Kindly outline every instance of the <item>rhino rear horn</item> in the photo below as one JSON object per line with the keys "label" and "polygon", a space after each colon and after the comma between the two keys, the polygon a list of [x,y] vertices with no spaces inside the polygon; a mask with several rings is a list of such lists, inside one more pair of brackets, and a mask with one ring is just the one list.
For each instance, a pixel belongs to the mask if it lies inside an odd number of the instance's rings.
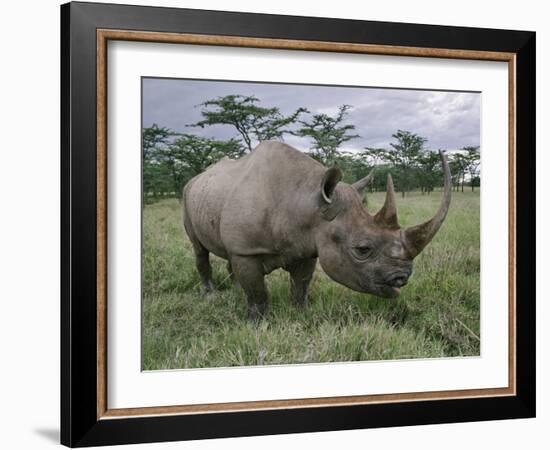
{"label": "rhino rear horn", "polygon": [[374,176],[374,169],[372,169],[368,175],[352,184],[352,186],[360,193],[358,194],[362,194],[364,190],[368,185],[370,183]]}
{"label": "rhino rear horn", "polygon": [[395,197],[393,181],[391,174],[388,174],[387,179],[387,185],[386,196],[385,201],[383,206],[374,217],[374,220],[379,226],[390,229],[399,229],[396,206],[395,201]]}
{"label": "rhino rear horn", "polygon": [[442,224],[447,214],[450,205],[451,197],[451,175],[446,155],[440,151],[440,155],[443,167],[445,179],[444,180],[444,195],[440,206],[434,217],[430,220],[421,224],[405,229],[403,233],[404,244],[413,258],[419,254],[432,239],[438,231]]}

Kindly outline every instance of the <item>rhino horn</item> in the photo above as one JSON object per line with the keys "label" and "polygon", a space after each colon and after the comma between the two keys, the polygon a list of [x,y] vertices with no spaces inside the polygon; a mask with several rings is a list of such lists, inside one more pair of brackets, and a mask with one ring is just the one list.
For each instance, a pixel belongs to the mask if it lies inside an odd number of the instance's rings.
{"label": "rhino horn", "polygon": [[444,172],[444,195],[440,206],[436,214],[432,219],[421,224],[408,228],[403,231],[403,239],[405,246],[413,258],[419,254],[432,239],[438,231],[446,216],[450,205],[451,197],[451,175],[446,155],[440,151],[440,155]]}
{"label": "rhino horn", "polygon": [[374,174],[374,169],[372,169],[368,175],[352,184],[353,187],[361,194],[362,194],[365,188],[366,188],[373,178]]}
{"label": "rhino horn", "polygon": [[385,201],[383,206],[374,217],[374,221],[380,226],[385,228],[394,229],[399,229],[395,199],[393,180],[391,174],[388,174],[387,179],[387,183],[386,196]]}

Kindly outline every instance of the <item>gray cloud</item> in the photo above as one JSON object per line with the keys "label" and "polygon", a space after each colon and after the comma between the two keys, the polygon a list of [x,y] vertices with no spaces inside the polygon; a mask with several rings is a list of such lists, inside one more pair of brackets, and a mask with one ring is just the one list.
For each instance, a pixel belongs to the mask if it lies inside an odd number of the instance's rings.
{"label": "gray cloud", "polygon": [[[260,99],[262,106],[278,107],[283,114],[289,114],[302,106],[306,107],[313,113],[335,114],[339,105],[348,104],[354,106],[347,117],[347,122],[355,125],[355,132],[361,137],[347,142],[345,150],[355,151],[367,146],[388,147],[397,129],[409,130],[428,139],[427,146],[432,149],[456,149],[467,146],[480,144],[480,93],[429,91],[394,89],[280,84],[145,78],[143,82],[143,126],[150,126],[154,123],[179,131],[191,132],[213,138],[226,139],[237,135],[232,127],[224,125],[207,127],[203,129],[186,127],[201,119],[200,104],[206,100],[229,94],[253,95]],[[299,148],[306,149],[309,143],[307,139],[285,135],[285,141]]]}

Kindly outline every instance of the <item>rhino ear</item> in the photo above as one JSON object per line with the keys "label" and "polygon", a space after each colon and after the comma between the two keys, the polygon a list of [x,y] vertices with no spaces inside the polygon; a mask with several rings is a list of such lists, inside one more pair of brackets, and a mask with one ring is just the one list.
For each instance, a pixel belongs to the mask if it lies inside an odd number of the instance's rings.
{"label": "rhino ear", "polygon": [[332,203],[332,196],[336,187],[338,183],[342,178],[342,174],[341,170],[337,167],[333,166],[326,171],[323,177],[321,184],[321,195],[324,201],[328,204]]}

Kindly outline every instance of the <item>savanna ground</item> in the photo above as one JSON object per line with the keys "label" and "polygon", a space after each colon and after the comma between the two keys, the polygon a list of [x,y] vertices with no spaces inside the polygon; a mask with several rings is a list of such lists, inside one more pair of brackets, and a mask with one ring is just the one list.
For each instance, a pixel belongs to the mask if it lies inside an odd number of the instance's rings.
{"label": "savanna ground", "polygon": [[[454,192],[448,217],[434,239],[415,261],[413,274],[398,299],[384,299],[354,292],[329,279],[318,265],[311,285],[309,306],[303,310],[292,305],[289,299],[289,277],[284,270],[276,270],[266,278],[270,296],[270,308],[266,319],[256,325],[246,319],[246,298],[239,288],[233,287],[226,270],[226,262],[211,255],[215,284],[219,290],[208,295],[202,294],[190,242],[183,233],[180,205],[176,199],[168,199],[144,206],[143,215],[143,267],[142,350],[144,370],[252,365],[444,357],[480,355],[480,295],[479,192]],[[404,199],[396,195],[400,222],[404,226],[419,223],[433,216],[439,205],[441,192],[424,195],[414,192]],[[375,211],[383,204],[385,192],[368,194],[369,211]]]}

